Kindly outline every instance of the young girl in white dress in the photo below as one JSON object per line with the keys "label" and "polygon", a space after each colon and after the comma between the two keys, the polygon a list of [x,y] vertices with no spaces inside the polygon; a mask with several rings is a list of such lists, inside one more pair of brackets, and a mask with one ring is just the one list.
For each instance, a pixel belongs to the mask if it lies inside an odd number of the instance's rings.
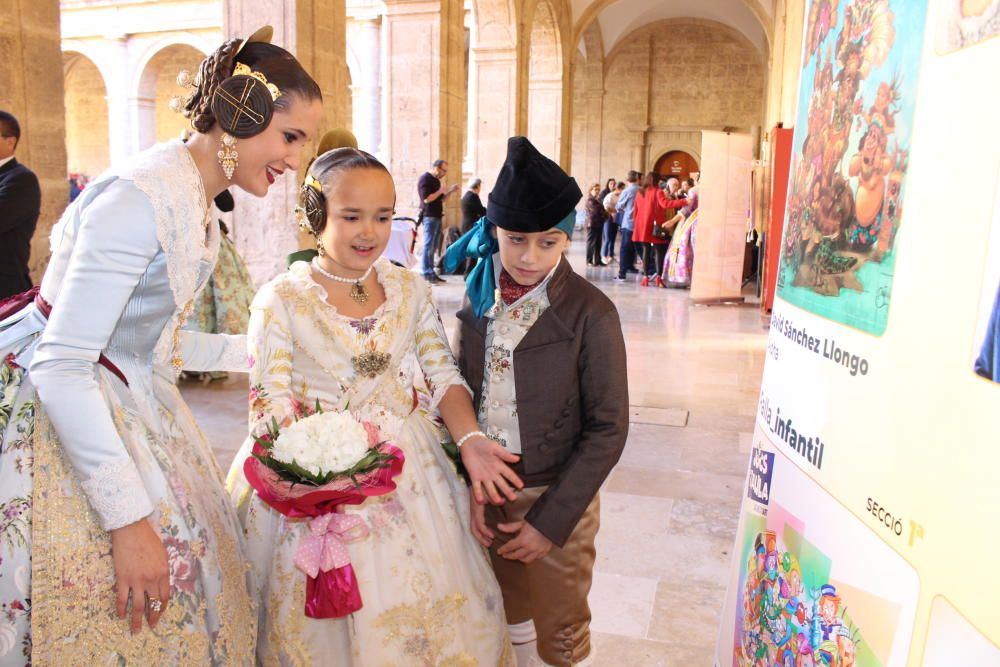
{"label": "young girl in white dress", "polygon": [[[500,592],[484,553],[468,531],[468,491],[441,445],[445,435],[436,416],[439,412],[477,476],[507,468],[496,456],[501,449],[478,432],[468,389],[459,374],[427,285],[417,276],[380,257],[390,235],[395,192],[391,175],[375,157],[351,147],[326,152],[311,165],[300,199],[300,221],[316,235],[319,255],[310,262],[299,261],[262,288],[254,300],[248,336],[251,368],[250,422],[252,433],[260,434],[271,419],[290,424],[295,401],[311,407],[318,400],[324,410],[350,410],[379,425],[385,438],[403,450],[406,461],[394,492],[343,510],[363,517],[370,535],[347,545],[364,606],[347,618],[315,619],[304,616],[306,577],[292,562],[307,522],[286,517],[266,505],[248,485],[242,471],[251,443],[249,439],[230,470],[229,485],[244,527],[260,600],[258,660],[266,665],[402,666],[406,665],[505,666],[513,663]],[[510,485],[497,474],[485,488],[507,492]],[[509,471],[510,484],[520,483]]]}

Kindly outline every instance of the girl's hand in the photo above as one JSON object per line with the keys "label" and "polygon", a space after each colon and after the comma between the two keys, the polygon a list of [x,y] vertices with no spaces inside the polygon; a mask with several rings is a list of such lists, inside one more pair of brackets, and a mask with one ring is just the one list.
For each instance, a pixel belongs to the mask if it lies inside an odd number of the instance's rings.
{"label": "girl's hand", "polygon": [[472,493],[476,502],[482,504],[488,501],[496,505],[504,504],[505,499],[516,500],[515,489],[523,488],[523,483],[507,463],[516,463],[520,457],[508,451],[492,440],[479,436],[470,439],[460,449],[462,460],[471,480]]}
{"label": "girl's hand", "polygon": [[142,520],[111,531],[112,554],[116,578],[116,611],[119,618],[125,619],[130,596],[132,605],[130,626],[132,634],[138,634],[142,629],[142,619],[145,614],[150,628],[154,628],[170,599],[169,572],[167,552],[153,526],[147,519]]}

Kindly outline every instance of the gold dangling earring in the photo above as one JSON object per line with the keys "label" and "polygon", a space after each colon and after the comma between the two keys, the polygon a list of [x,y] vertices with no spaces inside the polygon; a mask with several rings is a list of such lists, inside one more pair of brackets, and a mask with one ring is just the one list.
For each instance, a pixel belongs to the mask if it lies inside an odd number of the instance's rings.
{"label": "gold dangling earring", "polygon": [[318,255],[322,257],[326,255],[325,247],[317,234],[315,238],[317,247]]}
{"label": "gold dangling earring", "polygon": [[220,149],[217,154],[218,160],[228,180],[232,180],[233,174],[238,165],[238,153],[236,150],[236,138],[229,134],[224,132],[222,136]]}

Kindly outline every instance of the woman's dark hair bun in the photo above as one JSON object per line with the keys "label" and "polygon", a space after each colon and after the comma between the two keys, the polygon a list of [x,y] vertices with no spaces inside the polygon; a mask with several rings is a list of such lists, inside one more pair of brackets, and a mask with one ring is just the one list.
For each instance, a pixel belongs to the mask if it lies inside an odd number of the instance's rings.
{"label": "woman's dark hair bun", "polygon": [[[250,42],[243,44],[243,39],[230,39],[202,61],[195,81],[196,89],[186,102],[183,111],[196,131],[207,134],[218,121],[223,128],[236,125],[229,133],[238,138],[255,135],[238,133],[254,126],[253,115],[239,112],[236,106],[223,101],[230,95],[236,100],[243,100],[244,87],[252,85],[253,90],[245,102],[246,109],[266,117],[258,132],[266,128],[275,109],[285,109],[294,95],[306,100],[322,100],[322,94],[318,85],[295,58],[283,48],[266,42]],[[255,72],[260,72],[281,94],[275,101],[266,86],[256,78],[233,74],[238,63],[242,63]]]}
{"label": "woman's dark hair bun", "polygon": [[212,113],[222,129],[236,138],[247,138],[262,132],[269,124],[274,112],[274,103],[271,93],[263,83],[254,77],[245,75],[235,75],[224,80],[217,86],[212,97],[211,108]]}

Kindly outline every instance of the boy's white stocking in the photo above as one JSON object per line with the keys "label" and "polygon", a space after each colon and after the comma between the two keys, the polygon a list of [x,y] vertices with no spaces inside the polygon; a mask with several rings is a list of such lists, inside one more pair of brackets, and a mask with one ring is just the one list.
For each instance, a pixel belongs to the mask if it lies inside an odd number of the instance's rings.
{"label": "boy's white stocking", "polygon": [[513,647],[518,667],[544,667],[544,663],[537,655],[537,637],[533,621],[529,620],[518,624],[508,625],[508,631]]}

